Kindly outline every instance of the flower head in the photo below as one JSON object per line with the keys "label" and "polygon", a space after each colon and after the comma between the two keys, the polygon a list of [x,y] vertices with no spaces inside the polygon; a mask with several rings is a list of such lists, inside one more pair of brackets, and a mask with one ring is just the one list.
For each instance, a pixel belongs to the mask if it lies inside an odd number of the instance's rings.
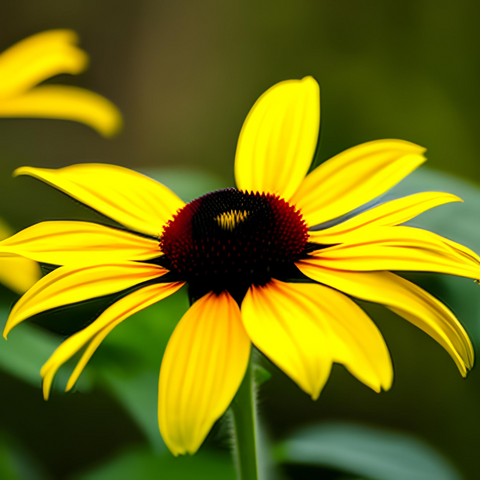
{"label": "flower head", "polygon": [[162,361],[159,384],[159,427],[172,453],[196,452],[215,421],[227,410],[245,374],[252,343],[314,399],[319,396],[334,362],[342,364],[357,378],[375,391],[390,389],[393,375],[391,359],[380,331],[351,297],[383,304],[429,334],[447,350],[464,376],[473,363],[473,350],[469,338],[452,312],[432,295],[389,270],[438,272],[480,279],[480,258],[468,248],[430,232],[401,225],[431,207],[461,200],[447,193],[425,192],[374,206],[348,219],[342,217],[380,196],[424,162],[424,148],[401,140],[381,140],[354,147],[329,160],[307,175],[317,144],[319,125],[319,88],[314,78],[278,83],[259,98],[245,121],[239,140],[235,162],[235,175],[238,188],[216,191],[185,204],[165,186],[126,168],[95,164],[76,165],[57,170],[23,167],[15,173],[37,177],[123,225],[125,229],[84,222],[45,222],[33,226],[0,243],[1,255],[17,255],[59,266],[30,289],[13,308],[4,332],[41,311],[137,287],[102,313],[92,324],[65,340],[42,369],[46,399],[57,369],[77,352],[86,348],[66,387],[70,390],[99,344],[113,328],[134,313],[174,293],[187,282],[194,302],[173,332]]}
{"label": "flower head", "polygon": [[88,66],[88,55],[76,46],[78,39],[76,33],[70,30],[50,30],[32,36],[19,42],[0,54],[0,117],[43,118],[65,119],[84,123],[95,129],[104,136],[112,136],[121,128],[122,120],[120,112],[110,101],[95,93],[78,87],[54,85],[36,86],[41,82],[62,73],[79,74]]}

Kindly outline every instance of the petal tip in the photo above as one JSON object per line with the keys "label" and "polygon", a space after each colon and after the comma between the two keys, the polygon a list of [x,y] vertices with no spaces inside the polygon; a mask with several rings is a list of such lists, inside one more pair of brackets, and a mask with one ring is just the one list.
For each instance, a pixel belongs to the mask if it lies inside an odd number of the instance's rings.
{"label": "petal tip", "polygon": [[12,322],[11,317],[9,317],[4,328],[3,335],[4,339],[7,340],[7,337],[8,335],[15,325],[16,324],[12,324]]}
{"label": "petal tip", "polygon": [[[394,378],[390,379],[386,382],[382,384],[381,389],[383,389],[385,392],[390,390],[393,384],[393,379]],[[377,392],[380,393],[380,392],[381,391]]]}
{"label": "petal tip", "polygon": [[48,380],[45,378],[44,377],[42,389],[43,389],[43,397],[45,401],[48,401],[50,396],[51,384],[51,380],[46,381]]}
{"label": "petal tip", "polygon": [[311,392],[310,396],[313,401],[319,400],[318,399],[320,395],[320,391],[312,393]]}
{"label": "petal tip", "polygon": [[317,91],[320,89],[318,81],[312,76],[309,76],[311,75],[303,77],[300,81],[300,83],[313,89]]}
{"label": "petal tip", "polygon": [[105,138],[114,138],[123,130],[124,126],[124,122],[123,117],[119,109],[112,103],[111,106],[111,114],[110,123],[97,131]]}
{"label": "petal tip", "polygon": [[454,194],[447,193],[446,195],[450,200],[450,202],[459,202],[464,203],[464,200],[456,195]]}
{"label": "petal tip", "polygon": [[25,167],[20,167],[14,170],[13,174],[11,175],[15,178],[19,176],[28,175],[30,175],[30,171],[32,170],[32,167],[27,167],[23,166]]}

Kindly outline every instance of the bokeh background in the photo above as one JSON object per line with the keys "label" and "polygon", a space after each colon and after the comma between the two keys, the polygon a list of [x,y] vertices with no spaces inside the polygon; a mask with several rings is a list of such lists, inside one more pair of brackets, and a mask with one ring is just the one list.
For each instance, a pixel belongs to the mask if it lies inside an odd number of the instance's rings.
{"label": "bokeh background", "polygon": [[[433,0],[375,1],[341,0],[209,1],[110,0],[20,0],[2,3],[0,50],[34,33],[51,28],[73,28],[81,37],[81,45],[91,56],[91,66],[84,75],[56,77],[51,83],[79,85],[102,94],[115,102],[125,116],[125,128],[117,138],[106,140],[84,125],[64,121],[0,119],[0,216],[17,229],[48,219],[100,219],[93,213],[32,178],[11,179],[12,170],[23,165],[55,167],[90,161],[118,164],[146,172],[178,191],[187,200],[212,189],[233,185],[233,161],[238,134],[246,114],[259,95],[277,81],[313,75],[322,87],[322,124],[319,162],[355,144],[380,138],[402,138],[428,147],[429,165],[396,188],[395,195],[431,189],[452,191],[467,199],[465,204],[440,207],[438,212],[422,215],[417,223],[480,250],[480,156],[479,117],[480,44],[478,30],[479,6],[466,0],[446,3]],[[39,368],[64,336],[89,322],[102,307],[97,302],[34,319],[34,325],[23,326],[0,343],[0,478],[12,479],[233,478],[225,421],[216,427],[197,458],[175,460],[165,449],[157,429],[155,398],[159,366],[168,335],[188,305],[183,292],[118,327],[98,350],[74,394],[61,394],[62,379],[48,404],[41,396]],[[446,353],[424,333],[380,307],[365,305],[385,336],[394,360],[396,380],[391,392],[375,394],[338,366],[317,403],[312,401],[268,361],[263,364],[272,376],[259,390],[259,408],[270,458],[283,462],[274,475],[278,478],[341,478],[360,478],[478,478],[478,447],[480,440],[480,372],[477,367],[464,381]],[[441,298],[457,313],[477,348],[480,344],[480,287],[469,280],[417,275],[410,276]],[[300,429],[314,426],[311,457],[303,462],[284,441]],[[429,457],[440,469],[415,475],[401,469],[416,462]],[[368,451],[370,469],[349,468],[362,444]],[[17,297],[2,286],[0,302],[2,320]],[[382,462],[394,468],[394,472],[382,470]]]}

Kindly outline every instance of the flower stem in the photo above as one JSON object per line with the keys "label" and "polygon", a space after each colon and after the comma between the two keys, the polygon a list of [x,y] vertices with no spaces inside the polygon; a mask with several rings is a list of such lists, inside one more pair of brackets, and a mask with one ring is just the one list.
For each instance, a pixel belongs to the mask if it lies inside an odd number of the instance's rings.
{"label": "flower stem", "polygon": [[257,434],[256,430],[255,393],[254,367],[251,358],[246,373],[242,383],[232,403],[232,409],[234,422],[235,438],[235,443],[237,458],[237,467],[239,480],[258,480],[257,451]]}

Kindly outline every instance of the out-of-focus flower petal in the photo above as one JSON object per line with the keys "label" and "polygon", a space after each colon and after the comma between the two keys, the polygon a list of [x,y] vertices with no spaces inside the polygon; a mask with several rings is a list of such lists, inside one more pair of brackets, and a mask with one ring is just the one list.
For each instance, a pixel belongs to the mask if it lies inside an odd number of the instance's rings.
{"label": "out-of-focus flower petal", "polygon": [[78,42],[78,35],[72,30],[59,30],[46,31],[29,37],[17,43],[0,54],[0,99],[17,96],[24,93],[39,83],[56,75],[64,73],[77,74],[83,71],[88,65],[88,55],[76,46]]}
{"label": "out-of-focus flower petal", "polygon": [[91,91],[77,87],[54,85],[43,85],[17,96],[0,100],[0,117],[39,118],[46,118],[70,120],[86,124],[96,130],[101,134],[107,137],[113,136],[121,129],[123,120],[120,112],[115,105],[104,97]]}

